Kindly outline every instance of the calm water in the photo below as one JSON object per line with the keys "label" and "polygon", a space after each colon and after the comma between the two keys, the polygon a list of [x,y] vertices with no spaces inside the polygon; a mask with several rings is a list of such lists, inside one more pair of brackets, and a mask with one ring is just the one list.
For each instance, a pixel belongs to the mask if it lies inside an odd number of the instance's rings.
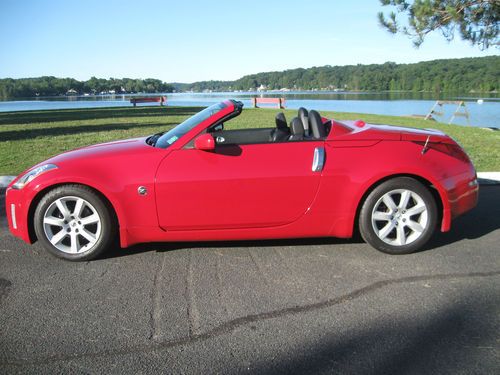
{"label": "calm water", "polygon": [[[250,107],[250,98],[256,95],[270,97],[286,97],[286,108],[303,108],[344,112],[368,113],[392,115],[423,115],[427,114],[437,99],[454,100],[465,100],[470,117],[470,123],[474,126],[480,126],[500,128],[500,99],[498,95],[481,96],[463,95],[447,95],[438,97],[429,93],[353,93],[311,92],[267,93],[263,94],[254,92],[224,92],[220,93],[183,93],[165,94],[169,106],[206,106],[230,98],[243,101],[246,107]],[[111,95],[109,96],[88,96],[37,98],[15,101],[0,101],[0,112],[11,111],[106,107],[129,106],[130,95]],[[440,122],[448,122],[456,107],[453,104],[445,107],[444,115],[436,118]],[[466,118],[458,117],[454,119],[454,124],[467,125]],[[477,99],[483,99],[483,104],[478,104]],[[157,104],[143,104],[147,105],[159,105]]]}

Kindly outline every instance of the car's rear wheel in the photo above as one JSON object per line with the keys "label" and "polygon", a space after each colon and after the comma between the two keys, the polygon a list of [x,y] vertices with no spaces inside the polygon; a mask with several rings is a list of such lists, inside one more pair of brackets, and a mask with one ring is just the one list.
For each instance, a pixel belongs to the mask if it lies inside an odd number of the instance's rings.
{"label": "car's rear wheel", "polygon": [[116,230],[110,210],[102,198],[91,189],[81,185],[64,185],[49,191],[40,201],[34,213],[34,228],[38,239],[51,254],[69,260],[78,261],[94,259],[98,256],[111,244]]}
{"label": "car's rear wheel", "polygon": [[425,185],[412,178],[406,177],[400,177],[386,181],[375,188],[367,197],[364,202],[360,213],[359,222],[360,233],[365,241],[382,252],[393,254],[407,254],[419,250],[430,238],[435,230],[437,219],[437,207],[433,196]]}

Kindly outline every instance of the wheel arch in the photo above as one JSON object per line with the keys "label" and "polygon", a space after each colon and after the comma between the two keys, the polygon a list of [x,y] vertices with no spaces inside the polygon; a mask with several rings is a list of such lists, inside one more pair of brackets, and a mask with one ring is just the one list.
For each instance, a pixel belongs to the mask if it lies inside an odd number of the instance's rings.
{"label": "wheel arch", "polygon": [[438,215],[437,223],[441,223],[441,228],[446,223],[442,222],[446,219],[444,216],[444,211],[445,207],[444,203],[445,195],[444,191],[438,187],[435,183],[431,182],[430,180],[419,175],[408,173],[396,174],[388,175],[379,179],[374,182],[366,189],[357,203],[353,225],[353,233],[359,234],[359,218],[362,207],[369,194],[376,188],[383,183],[394,178],[405,177],[413,178],[423,184],[430,192],[436,202]]}
{"label": "wheel arch", "polygon": [[40,190],[36,194],[31,201],[28,211],[27,222],[28,233],[31,243],[37,242],[37,238],[34,227],[34,214],[37,207],[40,201],[46,194],[55,189],[62,186],[83,186],[90,189],[100,197],[108,208],[111,214],[113,220],[117,226],[117,233],[120,226],[121,221],[119,218],[116,207],[108,196],[98,189],[94,187],[84,183],[76,182],[61,182],[51,185],[47,186]]}

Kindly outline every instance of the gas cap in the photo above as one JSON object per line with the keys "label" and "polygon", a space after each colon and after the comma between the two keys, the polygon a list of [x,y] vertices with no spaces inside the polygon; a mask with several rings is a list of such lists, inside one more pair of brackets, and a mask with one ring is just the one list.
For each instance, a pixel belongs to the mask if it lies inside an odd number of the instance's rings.
{"label": "gas cap", "polygon": [[366,124],[365,122],[361,120],[357,120],[354,124],[356,126],[360,128],[364,127]]}

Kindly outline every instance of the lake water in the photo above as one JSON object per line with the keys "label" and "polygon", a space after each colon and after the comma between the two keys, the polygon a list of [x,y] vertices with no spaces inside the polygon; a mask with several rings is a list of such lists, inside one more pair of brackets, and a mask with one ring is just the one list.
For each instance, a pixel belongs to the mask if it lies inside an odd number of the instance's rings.
{"label": "lake water", "polygon": [[[437,96],[430,93],[379,93],[293,92],[269,92],[265,93],[253,92],[222,92],[220,93],[183,93],[163,94],[167,99],[167,105],[174,106],[206,106],[230,98],[243,101],[246,107],[250,107],[250,99],[255,96],[272,97],[284,97],[286,101],[286,107],[294,109],[301,107],[312,109],[344,112],[367,113],[402,116],[413,115],[426,115],[437,100],[464,100],[470,115],[470,123],[474,126],[492,127],[500,128],[500,99],[498,95],[474,96],[470,94],[464,95],[443,95]],[[129,106],[130,95],[115,95],[103,96],[92,96],[50,97],[11,101],[0,101],[0,112],[34,110],[84,108]],[[457,107],[454,105],[446,105],[444,109],[444,116],[433,116],[439,121],[447,123]],[[466,125],[468,121],[463,117],[456,117],[452,123]],[[482,99],[482,104],[478,104],[478,99]],[[159,105],[156,103],[143,105]]]}

